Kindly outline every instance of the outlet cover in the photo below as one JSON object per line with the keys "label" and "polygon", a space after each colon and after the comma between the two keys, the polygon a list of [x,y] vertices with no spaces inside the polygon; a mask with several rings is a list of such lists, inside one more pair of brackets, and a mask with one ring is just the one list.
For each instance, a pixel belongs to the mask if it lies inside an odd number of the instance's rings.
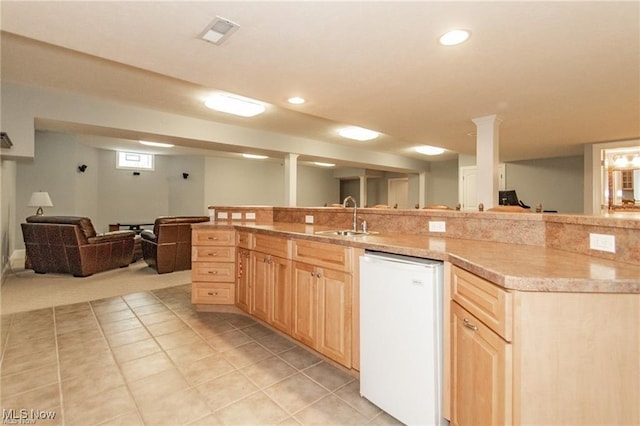
{"label": "outlet cover", "polygon": [[429,232],[442,232],[440,233],[446,232],[446,223],[443,221],[429,221]]}
{"label": "outlet cover", "polygon": [[604,251],[606,252],[615,253],[615,236],[613,235],[601,234],[589,233],[590,241],[590,248],[594,250]]}
{"label": "outlet cover", "polygon": [[256,220],[256,213],[254,212],[247,212],[245,215],[246,220]]}
{"label": "outlet cover", "polygon": [[232,212],[232,220],[241,220],[242,218],[242,213],[240,212]]}
{"label": "outlet cover", "polygon": [[312,215],[305,215],[305,223],[308,224],[313,224],[314,222],[314,216]]}

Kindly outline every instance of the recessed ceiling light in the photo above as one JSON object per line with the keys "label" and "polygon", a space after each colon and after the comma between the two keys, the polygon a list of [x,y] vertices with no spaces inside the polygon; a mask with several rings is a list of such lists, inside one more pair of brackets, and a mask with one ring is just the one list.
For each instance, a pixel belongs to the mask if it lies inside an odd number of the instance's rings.
{"label": "recessed ceiling light", "polygon": [[424,146],[419,146],[415,148],[415,151],[421,154],[428,155],[438,155],[443,154],[445,150],[442,148],[426,145],[422,145]]}
{"label": "recessed ceiling light", "polygon": [[159,147],[170,148],[175,146],[172,144],[155,142],[145,141],[139,141],[139,143],[140,143],[147,146]]}
{"label": "recessed ceiling light", "polygon": [[338,131],[339,135],[343,137],[360,141],[365,141],[374,139],[380,136],[378,132],[363,128],[354,126],[343,128]]}
{"label": "recessed ceiling light", "polygon": [[442,35],[439,39],[439,44],[446,46],[451,46],[460,44],[467,40],[471,35],[470,31],[466,30],[456,29],[458,30],[452,30]]}
{"label": "recessed ceiling light", "polygon": [[252,154],[246,153],[244,153],[241,155],[245,158],[252,159],[265,159],[269,157],[265,155]]}
{"label": "recessed ceiling light", "polygon": [[297,97],[292,97],[288,99],[288,102],[295,105],[299,105],[305,103],[306,101],[304,98],[295,96]]}
{"label": "recessed ceiling light", "polygon": [[205,101],[205,106],[211,109],[244,117],[252,117],[260,114],[264,112],[266,108],[263,104],[258,101],[233,95],[227,95],[218,93],[215,94]]}
{"label": "recessed ceiling light", "polygon": [[314,164],[322,167],[334,167],[335,165],[334,163],[316,162],[314,162]]}

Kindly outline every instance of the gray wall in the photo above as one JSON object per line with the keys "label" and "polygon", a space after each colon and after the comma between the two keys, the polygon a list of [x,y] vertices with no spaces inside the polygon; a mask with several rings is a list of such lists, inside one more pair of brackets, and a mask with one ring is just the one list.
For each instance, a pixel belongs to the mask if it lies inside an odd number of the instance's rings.
{"label": "gray wall", "polygon": [[450,161],[432,162],[429,176],[427,180],[427,190],[426,205],[446,205],[454,209],[458,201],[458,160],[452,160]]}

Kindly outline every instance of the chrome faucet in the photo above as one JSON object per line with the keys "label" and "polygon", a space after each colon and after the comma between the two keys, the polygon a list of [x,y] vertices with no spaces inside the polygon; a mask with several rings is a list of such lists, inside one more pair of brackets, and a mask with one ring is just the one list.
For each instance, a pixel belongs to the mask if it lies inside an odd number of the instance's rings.
{"label": "chrome faucet", "polygon": [[344,199],[343,204],[343,208],[346,208],[348,202],[350,199],[353,203],[353,218],[352,229],[355,233],[357,230],[357,202],[355,198],[351,196],[348,196]]}

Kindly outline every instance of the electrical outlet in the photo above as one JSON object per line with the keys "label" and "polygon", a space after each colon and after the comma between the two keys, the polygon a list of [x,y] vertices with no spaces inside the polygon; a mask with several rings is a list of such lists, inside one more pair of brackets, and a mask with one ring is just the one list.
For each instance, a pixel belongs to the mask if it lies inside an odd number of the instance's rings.
{"label": "electrical outlet", "polygon": [[245,215],[245,219],[248,220],[256,220],[256,213],[254,212],[247,212]]}
{"label": "electrical outlet", "polygon": [[604,251],[606,252],[615,253],[615,236],[613,235],[601,234],[589,233],[590,241],[590,248],[594,250]]}
{"label": "electrical outlet", "polygon": [[305,223],[308,224],[313,224],[314,222],[314,216],[312,215],[305,215]]}
{"label": "electrical outlet", "polygon": [[227,219],[228,217],[228,213],[226,212],[218,212],[218,216],[217,214],[218,219]]}
{"label": "electrical outlet", "polygon": [[232,220],[241,220],[242,218],[242,213],[240,212],[232,212]]}
{"label": "electrical outlet", "polygon": [[446,223],[443,221],[429,221],[429,232],[442,232],[440,233],[446,232]]}

